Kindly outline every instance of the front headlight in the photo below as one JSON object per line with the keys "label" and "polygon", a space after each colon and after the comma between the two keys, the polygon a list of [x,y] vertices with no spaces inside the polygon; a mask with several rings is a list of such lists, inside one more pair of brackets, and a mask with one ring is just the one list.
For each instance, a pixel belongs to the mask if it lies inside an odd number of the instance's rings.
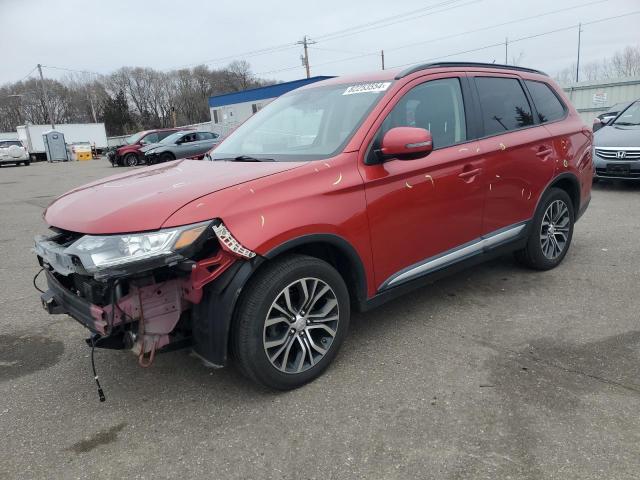
{"label": "front headlight", "polygon": [[85,270],[91,273],[107,268],[144,260],[149,260],[174,254],[194,243],[206,229],[210,222],[206,222],[152,232],[102,236],[88,235],[83,236],[66,249],[65,253],[79,258]]}

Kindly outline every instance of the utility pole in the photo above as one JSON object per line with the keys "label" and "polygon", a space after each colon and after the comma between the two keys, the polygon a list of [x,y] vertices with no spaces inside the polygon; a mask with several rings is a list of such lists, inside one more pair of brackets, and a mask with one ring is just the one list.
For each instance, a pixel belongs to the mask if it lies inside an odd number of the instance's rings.
{"label": "utility pole", "polygon": [[311,40],[305,35],[301,41],[295,43],[303,45],[304,51],[304,55],[301,57],[302,63],[306,70],[306,77],[310,79],[310,68],[308,50],[308,46],[317,43]]}
{"label": "utility pole", "polygon": [[579,23],[578,26],[578,47],[577,54],[576,75],[576,83],[580,82],[579,81],[580,56],[581,42],[581,34],[582,30],[581,27],[581,23]]}
{"label": "utility pole", "polygon": [[55,129],[54,119],[53,118],[50,107],[49,98],[47,93],[46,84],[45,86],[42,70],[42,65],[37,63],[37,69],[38,67],[40,77],[43,94],[45,102],[45,106],[51,125],[52,129]]}
{"label": "utility pole", "polygon": [[95,109],[92,97],[90,93],[91,92],[87,92],[87,98],[90,104],[92,115],[94,123],[97,123],[97,118]]}
{"label": "utility pole", "polygon": [[505,37],[505,64],[508,64],[508,37]]}
{"label": "utility pole", "polygon": [[385,70],[385,61],[384,50],[381,50],[381,62],[382,70]]}

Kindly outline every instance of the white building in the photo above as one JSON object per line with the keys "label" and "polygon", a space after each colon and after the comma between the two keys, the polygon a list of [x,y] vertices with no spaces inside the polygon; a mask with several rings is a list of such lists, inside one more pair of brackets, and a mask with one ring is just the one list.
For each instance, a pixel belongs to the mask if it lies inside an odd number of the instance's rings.
{"label": "white building", "polygon": [[565,92],[579,113],[585,123],[591,125],[596,116],[607,111],[616,104],[623,103],[628,103],[640,99],[640,77],[633,78],[624,78],[607,81],[588,81],[571,84],[563,87]]}
{"label": "white building", "polygon": [[298,80],[221,95],[209,97],[209,106],[211,114],[211,128],[213,132],[224,135],[247,119],[266,105],[276,98],[290,91],[308,84],[331,78],[330,76],[317,76],[306,79]]}

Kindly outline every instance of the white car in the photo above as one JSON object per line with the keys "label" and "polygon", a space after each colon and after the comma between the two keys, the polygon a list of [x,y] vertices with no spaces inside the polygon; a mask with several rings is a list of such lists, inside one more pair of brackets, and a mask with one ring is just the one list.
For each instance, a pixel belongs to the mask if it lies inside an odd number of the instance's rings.
{"label": "white car", "polygon": [[27,150],[19,140],[0,140],[0,165],[11,164],[18,165],[23,164],[26,166],[30,165],[30,156]]}

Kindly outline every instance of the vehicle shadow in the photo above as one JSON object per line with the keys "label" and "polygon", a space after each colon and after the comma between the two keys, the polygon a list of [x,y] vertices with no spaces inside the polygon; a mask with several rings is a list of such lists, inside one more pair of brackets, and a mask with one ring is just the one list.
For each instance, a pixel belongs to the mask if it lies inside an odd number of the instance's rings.
{"label": "vehicle shadow", "polygon": [[[356,313],[352,315],[350,329],[340,353],[324,377],[340,377],[340,382],[355,382],[361,370],[367,368],[371,358],[379,354],[380,344],[391,332],[410,332],[415,326],[416,316],[421,316],[426,323],[438,320],[430,315],[442,310],[452,308],[452,304],[463,304],[475,301],[458,292],[468,291],[471,277],[475,285],[482,285],[480,294],[486,296],[499,293],[507,278],[514,274],[528,274],[509,255],[458,273],[416,290],[366,313]],[[191,392],[194,398],[215,402],[224,398],[241,398],[250,403],[276,398],[283,395],[296,395],[296,391],[286,392],[275,392],[262,387],[244,378],[230,360],[228,367],[220,369],[206,368],[200,360],[185,350],[158,355],[152,367],[147,369],[139,368],[135,359],[129,352],[115,351],[99,351],[98,360],[104,385],[110,388],[112,396],[139,396],[152,399],[157,395],[165,395],[183,398]],[[320,384],[333,379],[321,379],[303,388],[321,389]]]}
{"label": "vehicle shadow", "polygon": [[594,191],[633,191],[637,192],[640,191],[640,181],[611,180],[604,180],[600,179],[598,182],[594,183],[592,187]]}

